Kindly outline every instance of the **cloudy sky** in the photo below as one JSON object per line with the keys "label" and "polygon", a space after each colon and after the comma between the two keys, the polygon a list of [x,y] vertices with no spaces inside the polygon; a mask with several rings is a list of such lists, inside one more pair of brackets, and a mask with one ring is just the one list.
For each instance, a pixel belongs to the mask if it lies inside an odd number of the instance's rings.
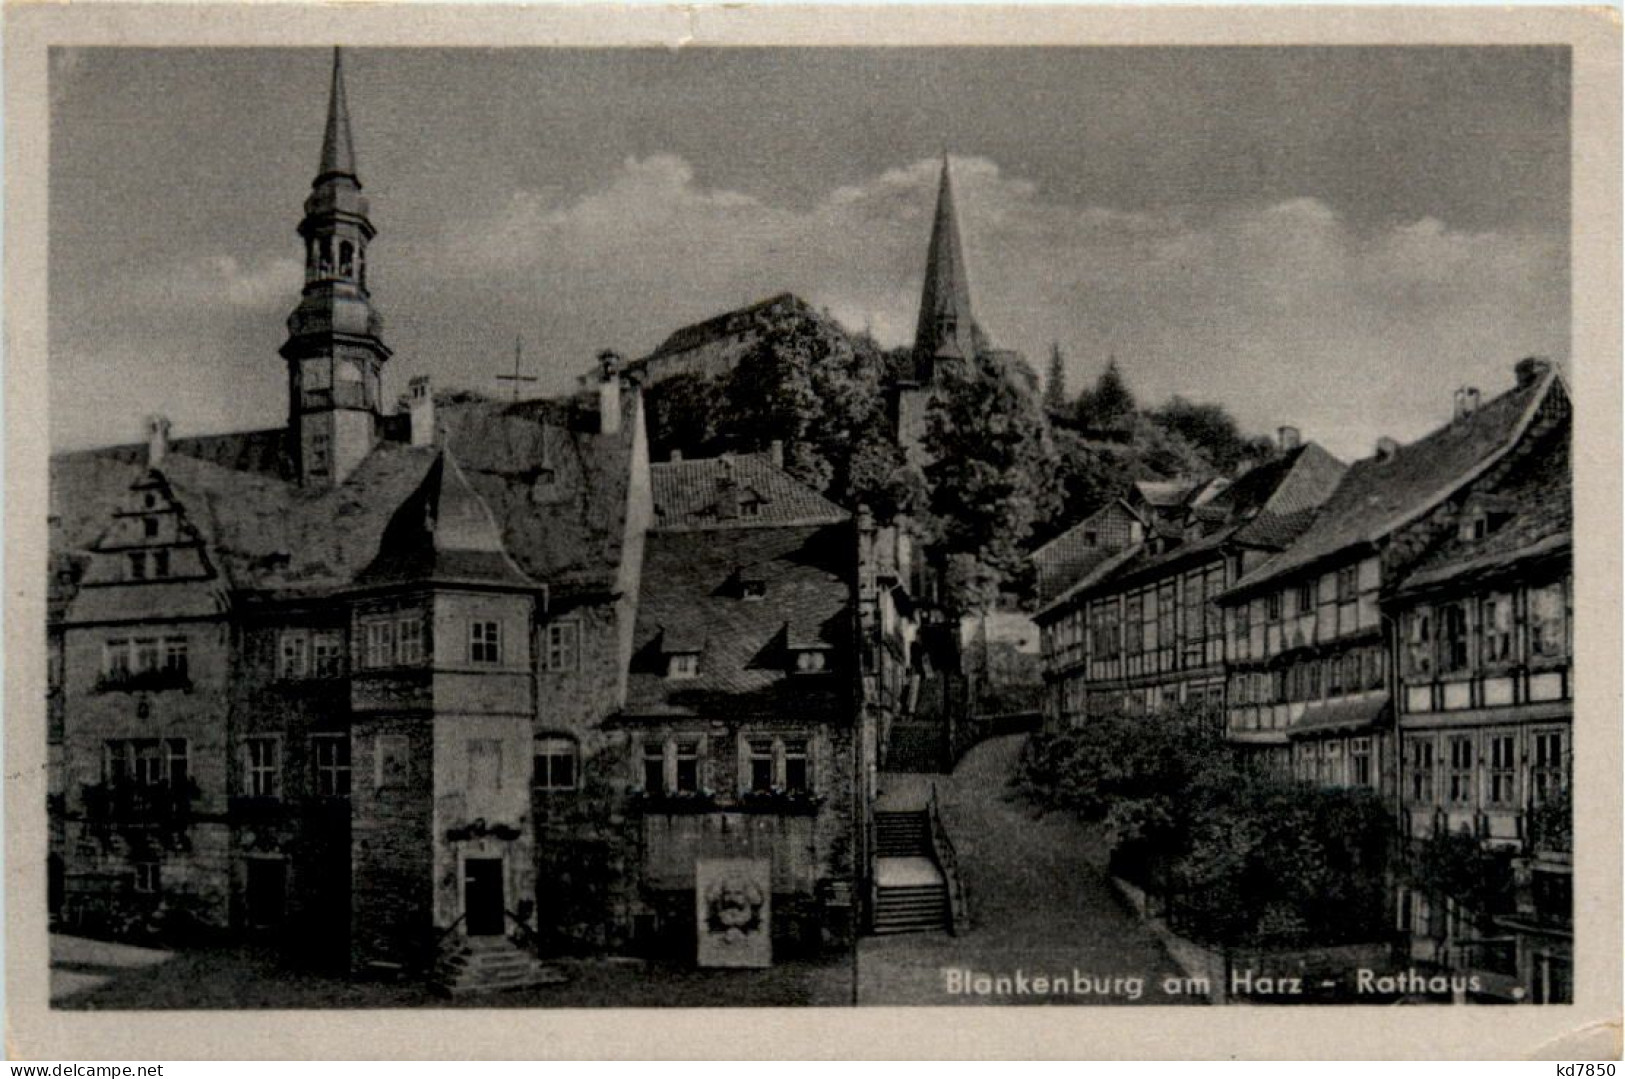
{"label": "cloudy sky", "polygon": [[[1061,344],[1072,389],[1087,384],[1114,355],[1143,402],[1178,394],[1223,402],[1254,432],[1289,422],[1344,457],[1364,456],[1378,434],[1411,439],[1447,417],[1455,385],[1503,390],[1522,355],[1569,356],[1568,57],[1565,49],[1054,49],[347,50],[345,70],[361,175],[378,229],[368,276],[392,346],[391,386],[427,372],[440,384],[492,389],[521,334],[538,393],[563,391],[602,346],[639,355],[681,324],[787,289],[896,345],[912,333],[940,152],[950,151],[977,317],[998,344],[1022,350],[1041,371],[1052,341]],[[168,413],[181,434],[275,425],[285,415],[285,375],[277,351],[301,281],[296,225],[319,155],[330,59],[324,50],[54,50],[50,232],[52,445],[69,448],[137,438],[144,413]]]}

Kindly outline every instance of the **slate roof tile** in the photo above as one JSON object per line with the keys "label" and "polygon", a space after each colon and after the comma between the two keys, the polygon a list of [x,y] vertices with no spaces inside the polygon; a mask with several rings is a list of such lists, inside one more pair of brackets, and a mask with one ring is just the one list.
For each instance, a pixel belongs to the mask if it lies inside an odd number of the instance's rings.
{"label": "slate roof tile", "polygon": [[[650,532],[646,546],[626,710],[629,715],[811,715],[840,707],[850,675],[849,663],[836,658],[822,674],[796,674],[792,645],[833,648],[838,656],[849,656],[852,648],[851,574],[856,542],[850,526],[842,520],[824,524]],[[665,657],[670,651],[700,649],[699,671],[695,679],[667,679]],[[750,564],[765,583],[765,596],[747,600],[734,585],[737,568]]]}
{"label": "slate roof tile", "polygon": [[1370,457],[1354,463],[1306,531],[1289,547],[1242,579],[1231,592],[1233,596],[1364,543],[1374,542],[1467,481],[1476,469],[1512,443],[1536,404],[1560,380],[1554,370],[1487,401],[1470,418],[1445,425],[1413,443],[1399,447],[1390,458]]}
{"label": "slate roof tile", "polygon": [[[656,463],[650,466],[656,526],[664,529],[734,527],[819,523],[844,520],[849,516],[845,510],[776,466],[764,455],[736,455],[725,458],[709,458]],[[755,516],[727,517],[723,502],[729,481],[741,499],[759,499]]]}

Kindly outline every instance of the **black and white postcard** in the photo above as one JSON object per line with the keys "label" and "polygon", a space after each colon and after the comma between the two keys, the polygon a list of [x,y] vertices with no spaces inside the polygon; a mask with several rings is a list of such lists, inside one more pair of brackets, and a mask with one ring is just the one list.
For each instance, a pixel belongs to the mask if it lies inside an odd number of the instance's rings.
{"label": "black and white postcard", "polygon": [[[21,1054],[188,1055],[284,1055],[283,1021],[335,1055],[642,1053],[1130,1054],[1163,1029],[1176,1055],[1521,1055],[1617,1051],[1619,1003],[1618,25],[1584,12],[1026,9],[144,9],[7,10],[7,756],[12,1035]],[[773,1007],[785,1041],[725,1040]]]}

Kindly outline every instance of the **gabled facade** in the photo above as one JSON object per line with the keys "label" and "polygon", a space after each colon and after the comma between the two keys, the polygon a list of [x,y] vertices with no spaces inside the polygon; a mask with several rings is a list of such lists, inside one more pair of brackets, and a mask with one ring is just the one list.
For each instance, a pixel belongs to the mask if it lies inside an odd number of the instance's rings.
{"label": "gabled facade", "polygon": [[[340,57],[335,54],[322,161],[301,223],[308,272],[285,347],[290,407],[285,427],[177,440],[155,419],[147,443],[57,456],[51,463],[50,717],[53,914],[65,923],[110,930],[137,924],[183,937],[205,930],[261,935],[350,970],[426,970],[453,992],[545,977],[530,957],[580,951],[694,953],[697,861],[715,852],[762,862],[780,953],[847,938],[866,917],[879,734],[913,707],[913,556],[906,536],[830,504],[764,455],[649,466],[641,391],[613,354],[602,355],[592,384],[572,398],[503,403],[467,394],[438,397],[418,378],[394,411],[382,405],[383,346],[365,275],[374,233],[360,196]],[[673,355],[712,347],[733,323],[677,342]]]}
{"label": "gabled facade", "polygon": [[1051,603],[1107,558],[1141,542],[1144,538],[1146,523],[1144,516],[1123,499],[1116,499],[1033,551],[1031,557],[1035,567],[1037,600],[1041,608]]}
{"label": "gabled facade", "polygon": [[1341,478],[1343,465],[1312,443],[1293,448],[1226,485],[1181,485],[1164,502],[1182,507],[1177,517],[1168,508],[1136,510],[1133,520],[1152,519],[1144,538],[1107,556],[1040,611],[1047,684],[1046,716],[1051,726],[1063,728],[1084,723],[1089,716],[1119,710],[1149,714],[1181,703],[1222,710],[1225,693],[1225,643],[1216,598],[1246,571],[1286,545]]}
{"label": "gabled facade", "polygon": [[1393,638],[1381,609],[1383,592],[1410,571],[1429,537],[1449,527],[1452,500],[1484,474],[1506,469],[1566,415],[1566,395],[1554,370],[1539,360],[1520,363],[1514,388],[1480,406],[1477,391],[1459,397],[1452,422],[1406,447],[1384,440],[1377,455],[1354,464],[1302,536],[1276,556],[1246,574],[1223,597],[1229,666],[1227,736],[1281,773],[1334,785],[1374,785],[1391,794],[1400,784],[1393,710]]}
{"label": "gabled facade", "polygon": [[[760,456],[658,463],[652,467],[656,526],[649,531],[627,699],[613,723],[627,738],[628,814],[637,823],[644,864],[636,916],[639,932],[682,954],[692,954],[697,873],[709,859],[758,861],[770,881],[774,955],[805,953],[848,938],[860,928],[870,867],[867,840],[880,733],[904,703],[910,636],[906,552],[899,537],[831,504]],[[758,504],[746,514],[738,506],[747,493]]]}
{"label": "gabled facade", "polygon": [[[589,801],[583,790],[619,740],[602,723],[625,699],[644,538],[653,517],[641,397],[608,366],[595,390],[574,399],[503,404],[465,396],[435,400],[425,380],[415,380],[400,412],[381,406],[382,348],[364,277],[372,231],[358,189],[340,59],[335,55],[327,134],[301,231],[307,243],[307,281],[289,330],[289,422],[277,429],[175,440],[157,419],[146,442],[53,458],[52,489],[53,794],[54,912],[65,922],[263,933],[342,967],[441,965],[453,989],[484,976],[462,942],[583,936],[548,881],[561,852],[538,838],[561,798]],[[627,921],[625,903],[597,908],[590,936],[605,944]],[[636,887],[636,873],[618,873],[605,890]]]}
{"label": "gabled facade", "polygon": [[1442,528],[1424,521],[1395,540],[1419,549],[1413,567],[1385,590],[1382,610],[1398,636],[1397,696],[1401,819],[1406,839],[1417,846],[1442,833],[1471,836],[1509,857],[1514,887],[1498,910],[1468,910],[1458,897],[1403,891],[1399,897],[1400,926],[1410,932],[1414,958],[1471,971],[1503,998],[1520,989],[1534,1003],[1572,1000],[1572,832],[1570,786],[1575,739],[1573,724],[1573,600],[1570,429],[1562,404],[1555,399],[1546,407],[1555,422],[1531,435],[1530,444],[1451,498]]}

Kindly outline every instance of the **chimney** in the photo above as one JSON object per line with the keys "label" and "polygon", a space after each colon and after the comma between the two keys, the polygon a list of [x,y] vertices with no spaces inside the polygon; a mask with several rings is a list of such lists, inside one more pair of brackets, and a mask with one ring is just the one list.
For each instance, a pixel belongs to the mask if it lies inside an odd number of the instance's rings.
{"label": "chimney", "polygon": [[669,461],[674,462],[681,462],[683,459],[683,453],[681,449],[677,448],[672,448],[669,453]]}
{"label": "chimney", "polygon": [[621,428],[621,396],[620,371],[623,364],[622,357],[614,350],[602,350],[597,357],[600,366],[599,405],[600,433],[604,435],[618,435]]}
{"label": "chimney", "polygon": [[410,379],[407,405],[410,422],[410,445],[417,447],[433,445],[435,438],[435,411],[429,376],[418,376]]}
{"label": "chimney", "polygon": [[739,496],[734,474],[733,459],[725,454],[720,459],[721,471],[716,482],[717,499],[716,508],[716,515],[719,520],[736,520],[739,516]]}
{"label": "chimney", "polygon": [[1479,401],[1479,391],[1474,387],[1459,387],[1455,392],[1454,399],[1453,420],[1459,422],[1471,416],[1477,409]]}
{"label": "chimney", "polygon": [[1290,451],[1298,448],[1301,441],[1300,430],[1294,426],[1280,426],[1278,430],[1278,438],[1279,448],[1283,451]]}
{"label": "chimney", "polygon": [[1516,386],[1521,389],[1530,386],[1548,373],[1551,368],[1551,362],[1545,358],[1537,357],[1529,357],[1519,361],[1514,368]]}
{"label": "chimney", "polygon": [[1394,457],[1399,448],[1398,443],[1390,437],[1384,436],[1378,439],[1376,445],[1376,455],[1378,460],[1386,462]]}
{"label": "chimney", "polygon": [[770,444],[768,454],[771,463],[776,467],[782,469],[784,466],[784,444],[782,439],[773,439]]}
{"label": "chimney", "polygon": [[146,420],[147,444],[147,468],[152,469],[160,468],[167,454],[171,424],[167,417],[160,415],[149,415]]}

